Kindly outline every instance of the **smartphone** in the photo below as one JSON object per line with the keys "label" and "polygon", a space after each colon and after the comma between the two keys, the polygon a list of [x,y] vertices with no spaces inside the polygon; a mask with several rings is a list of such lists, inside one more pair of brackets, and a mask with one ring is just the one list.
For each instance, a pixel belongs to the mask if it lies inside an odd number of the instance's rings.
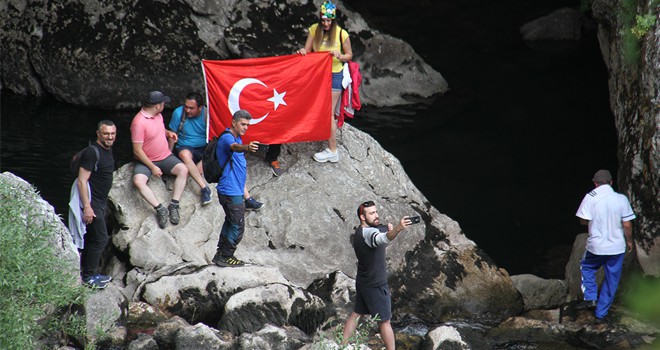
{"label": "smartphone", "polygon": [[258,152],[266,152],[268,149],[269,145],[267,144],[258,143]]}
{"label": "smartphone", "polygon": [[420,216],[409,216],[408,219],[411,220],[412,224],[416,224],[420,223]]}

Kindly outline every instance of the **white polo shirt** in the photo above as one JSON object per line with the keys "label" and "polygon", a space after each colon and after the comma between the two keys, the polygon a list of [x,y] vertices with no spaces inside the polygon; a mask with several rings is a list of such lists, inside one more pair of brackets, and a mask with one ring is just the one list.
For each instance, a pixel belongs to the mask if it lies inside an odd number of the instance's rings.
{"label": "white polo shirt", "polygon": [[582,201],[577,211],[576,216],[589,221],[588,225],[589,235],[586,245],[586,249],[590,252],[597,255],[615,255],[624,253],[626,249],[625,239],[622,222],[632,220],[636,218],[628,200],[624,195],[615,192],[610,185],[600,185],[586,195]]}

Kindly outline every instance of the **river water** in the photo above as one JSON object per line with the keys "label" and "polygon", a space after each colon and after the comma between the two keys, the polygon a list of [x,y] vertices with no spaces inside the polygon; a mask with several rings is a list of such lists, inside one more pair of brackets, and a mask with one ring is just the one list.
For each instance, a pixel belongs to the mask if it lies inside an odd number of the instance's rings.
{"label": "river water", "polygon": [[[382,7],[371,1],[348,1],[374,26],[410,42],[419,54],[447,79],[452,90],[445,94],[407,106],[387,108],[365,107],[351,124],[370,134],[401,161],[411,179],[437,209],[459,222],[465,234],[512,274],[531,273],[548,278],[563,278],[563,271],[575,235],[583,231],[574,215],[581,198],[591,188],[590,177],[599,168],[617,169],[616,135],[607,88],[607,72],[599,52],[594,30],[586,28],[583,39],[575,42],[526,44],[520,39],[518,28],[526,22],[546,14],[570,1],[549,1],[530,2],[511,0],[503,3],[482,1],[424,2],[411,10],[404,1],[395,0]],[[46,98],[38,99],[18,96],[2,91],[0,111],[0,171],[10,171],[32,183],[61,216],[67,215],[67,202],[72,179],[69,173],[69,157],[93,138],[96,122],[107,117],[119,125],[115,153],[121,165],[131,160],[129,125],[136,111],[111,111],[77,107]],[[420,24],[435,24],[422,30]]]}

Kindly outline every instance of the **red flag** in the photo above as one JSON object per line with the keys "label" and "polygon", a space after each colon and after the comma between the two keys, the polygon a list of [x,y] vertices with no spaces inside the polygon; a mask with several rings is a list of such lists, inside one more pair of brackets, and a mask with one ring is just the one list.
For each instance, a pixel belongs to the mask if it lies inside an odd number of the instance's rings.
{"label": "red flag", "polygon": [[327,53],[310,53],[305,56],[297,55],[230,60],[203,60],[202,64],[205,77],[209,116],[209,140],[230,126],[233,113],[240,109],[246,109],[252,116],[251,123],[243,139],[244,143],[254,140],[268,144],[326,140],[330,135],[331,97],[331,55]]}

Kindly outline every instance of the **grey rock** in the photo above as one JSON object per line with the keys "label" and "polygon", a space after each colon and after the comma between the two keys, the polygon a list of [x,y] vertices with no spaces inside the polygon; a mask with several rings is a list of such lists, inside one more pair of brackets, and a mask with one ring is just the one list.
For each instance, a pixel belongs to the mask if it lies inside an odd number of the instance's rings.
{"label": "grey rock", "polygon": [[528,41],[549,40],[580,40],[582,25],[584,20],[581,12],[575,9],[569,8],[562,8],[553,12],[548,15],[524,24],[520,29],[523,39]]}
{"label": "grey rock", "polygon": [[188,350],[211,349],[229,349],[231,345],[220,339],[217,334],[217,331],[204,324],[200,323],[193,326],[188,326],[181,329],[176,335],[175,348],[178,350]]}
{"label": "grey rock", "polygon": [[449,326],[441,326],[435,328],[427,333],[423,346],[423,350],[457,349],[455,350],[468,350],[472,348],[465,342],[461,334],[455,327]]}
{"label": "grey rock", "polygon": [[205,266],[196,272],[164,276],[153,282],[146,284],[142,298],[148,303],[168,312],[179,315],[191,323],[203,322],[212,325],[217,323],[229,298],[236,293],[253,288],[273,283],[288,283],[275,267],[247,266],[235,269],[229,268],[222,268],[215,266]]}
{"label": "grey rock", "polygon": [[178,333],[183,329],[190,326],[184,319],[178,316],[173,316],[173,317],[163,322],[159,323],[157,328],[153,335],[154,338],[160,347],[168,349],[175,348]]}
{"label": "grey rock", "polygon": [[310,341],[310,337],[299,329],[294,327],[288,326],[277,327],[267,323],[262,329],[254,333],[246,333],[241,335],[238,340],[239,350],[249,350],[253,349],[268,350],[281,350],[298,349]]}
{"label": "grey rock", "polygon": [[324,311],[325,305],[321,299],[298,288],[282,284],[272,284],[265,286],[260,286],[242,291],[231,296],[225,305],[223,315],[217,328],[226,330],[236,335],[243,333],[251,333],[260,329],[267,323],[281,326],[288,324],[295,326],[308,334],[312,334],[325,318]]}
{"label": "grey rock", "polygon": [[126,329],[123,327],[126,323],[128,307],[128,303],[125,297],[117,287],[110,282],[107,288],[95,291],[90,295],[85,304],[85,311],[87,331],[87,336],[90,341],[108,342],[113,345],[123,344],[126,339]]}
{"label": "grey rock", "polygon": [[558,307],[566,301],[567,291],[567,286],[565,281],[556,279],[543,279],[530,274],[510,276],[518,291],[521,293],[526,311],[537,309],[550,309]]}
{"label": "grey rock", "polygon": [[[565,271],[565,279],[567,286],[569,299],[574,300],[582,300],[583,296],[581,288],[581,275],[580,262],[585,251],[586,244],[586,240],[588,237],[588,233],[582,233],[577,235],[572,248],[571,254],[567,263]],[[596,274],[597,283],[600,285],[603,281],[604,275],[603,269],[599,269]]]}
{"label": "grey rock", "polygon": [[[295,0],[280,4],[242,0],[220,0],[206,1],[184,0],[142,3],[124,0],[105,3],[94,0],[52,2],[48,1],[13,0],[0,6],[0,21],[4,47],[0,54],[3,87],[20,94],[53,95],[58,99],[72,104],[116,109],[136,107],[147,91],[159,89],[180,101],[191,90],[203,91],[203,74],[199,66],[202,59],[222,59],[293,54],[305,41],[307,28],[317,20],[319,1]],[[359,14],[352,12],[339,3],[340,23],[350,31],[356,61],[362,64],[364,103],[380,105],[407,104],[406,95],[425,97],[448,90],[446,81],[417,55],[407,43],[369,28]]]}
{"label": "grey rock", "polygon": [[[30,211],[27,211],[15,219],[25,223],[29,222],[43,225],[45,227],[51,227],[52,229],[48,239],[55,255],[61,263],[56,265],[62,268],[62,270],[75,276],[79,279],[80,271],[79,266],[80,262],[77,249],[73,243],[70,232],[55,212],[54,208],[42,198],[31,185],[24,180],[9,172],[0,173],[0,185],[8,187],[16,198],[21,198],[26,202],[34,203]],[[8,201],[0,201],[0,209],[4,203],[8,203]]]}
{"label": "grey rock", "polygon": [[158,350],[158,345],[156,341],[150,335],[140,334],[136,339],[130,342],[128,346],[128,350]]}

